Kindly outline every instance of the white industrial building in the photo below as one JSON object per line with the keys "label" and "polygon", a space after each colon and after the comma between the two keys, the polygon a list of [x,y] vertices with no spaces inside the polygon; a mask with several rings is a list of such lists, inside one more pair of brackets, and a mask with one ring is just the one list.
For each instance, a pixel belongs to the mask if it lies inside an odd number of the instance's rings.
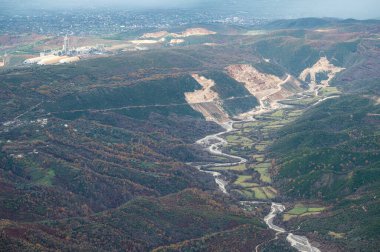
{"label": "white industrial building", "polygon": [[48,53],[44,52],[41,52],[39,57],[30,58],[24,61],[24,64],[32,64],[45,65],[60,64],[71,63],[79,61],[81,56],[95,54],[102,54],[104,51],[104,45],[88,46],[81,47],[75,48],[70,48],[69,39],[67,35],[66,35],[63,40],[62,50],[57,50],[59,51],[53,50]]}

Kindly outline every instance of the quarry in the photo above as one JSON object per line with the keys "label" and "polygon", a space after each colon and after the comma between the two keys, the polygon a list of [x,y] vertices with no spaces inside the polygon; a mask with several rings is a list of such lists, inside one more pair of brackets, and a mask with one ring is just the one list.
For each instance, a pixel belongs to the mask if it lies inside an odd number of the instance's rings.
{"label": "quarry", "polygon": [[[295,78],[288,74],[283,80],[276,76],[270,74],[264,73],[259,72],[257,69],[250,65],[232,65],[225,68],[231,77],[240,82],[244,84],[244,85],[251,94],[258,98],[260,102],[260,110],[268,108],[275,108],[279,106],[278,101],[282,100],[296,94],[294,93],[302,91],[301,82]],[[287,84],[292,88],[288,89],[285,87],[285,84]]]}
{"label": "quarry", "polygon": [[310,90],[314,90],[318,88],[319,87],[327,87],[332,79],[336,76],[336,74],[344,70],[346,68],[337,67],[330,63],[330,61],[325,57],[321,57],[319,61],[315,63],[312,67],[308,68],[307,68],[300,74],[299,79],[306,82],[310,82]]}
{"label": "quarry", "polygon": [[221,100],[217,92],[216,92],[211,89],[216,83],[212,80],[204,77],[197,74],[192,74],[192,77],[202,86],[202,90],[196,90],[192,92],[185,93],[186,100],[192,108],[200,112],[204,116],[206,120],[213,121],[218,122],[216,123],[223,124],[229,120],[229,116],[224,110],[221,105]]}

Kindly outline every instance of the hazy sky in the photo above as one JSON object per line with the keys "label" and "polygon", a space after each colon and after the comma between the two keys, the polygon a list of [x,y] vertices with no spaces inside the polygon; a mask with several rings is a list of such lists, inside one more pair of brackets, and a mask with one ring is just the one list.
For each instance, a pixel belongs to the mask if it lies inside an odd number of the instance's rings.
{"label": "hazy sky", "polygon": [[0,9],[11,11],[34,9],[38,9],[42,8],[47,9],[53,8],[60,9],[64,7],[70,8],[77,7],[87,8],[96,7],[114,7],[131,9],[132,8],[204,8],[209,10],[226,8],[224,10],[238,11],[246,11],[250,13],[255,17],[270,16],[277,17],[303,17],[307,16],[322,17],[361,18],[359,19],[380,18],[380,0],[58,0],[0,0]]}

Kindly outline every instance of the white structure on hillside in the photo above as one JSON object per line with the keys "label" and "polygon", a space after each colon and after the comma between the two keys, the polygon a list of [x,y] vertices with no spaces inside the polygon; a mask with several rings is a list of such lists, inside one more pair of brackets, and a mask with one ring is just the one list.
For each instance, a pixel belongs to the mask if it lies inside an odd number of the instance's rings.
{"label": "white structure on hillside", "polygon": [[3,54],[5,55],[1,58],[0,65],[0,67],[4,67],[6,63],[7,54]]}
{"label": "white structure on hillside", "polygon": [[63,55],[67,55],[69,51],[69,39],[67,35],[64,37],[64,41],[62,49],[62,53]]}
{"label": "white structure on hillside", "polygon": [[79,61],[83,57],[88,55],[92,55],[103,54],[105,50],[104,45],[89,46],[85,46],[74,48],[70,48],[68,35],[63,38],[63,44],[61,50],[53,50],[46,52],[41,52],[39,57],[30,58],[24,61],[24,64],[30,64],[47,65],[58,64],[73,63]]}

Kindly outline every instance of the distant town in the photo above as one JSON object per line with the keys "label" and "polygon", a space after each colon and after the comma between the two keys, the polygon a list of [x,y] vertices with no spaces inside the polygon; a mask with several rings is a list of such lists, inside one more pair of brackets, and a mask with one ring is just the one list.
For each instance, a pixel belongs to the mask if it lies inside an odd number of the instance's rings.
{"label": "distant town", "polygon": [[[177,34],[185,28],[197,27],[199,25],[223,25],[230,24],[248,27],[258,26],[267,23],[268,20],[254,18],[247,13],[241,12],[232,14],[218,11],[185,9],[187,10],[176,9],[155,11],[142,11],[91,9],[79,10],[51,11],[44,10],[12,13],[0,11],[0,68],[33,64],[44,65],[74,63],[85,58],[115,53],[121,51],[137,51],[166,46],[186,45],[185,38]],[[176,32],[157,37],[156,31],[167,31],[168,30]],[[154,34],[154,37],[141,37],[142,34]]]}
{"label": "distant town", "polygon": [[0,34],[7,33],[26,33],[49,34],[58,36],[73,35],[79,36],[88,35],[102,35],[136,31],[141,30],[149,30],[166,29],[170,27],[175,27],[196,24],[218,23],[246,25],[255,25],[266,22],[268,20],[254,18],[250,15],[246,13],[239,13],[232,15],[218,12],[206,11],[201,12],[192,10],[179,10],[145,11],[141,12],[120,10],[121,11],[109,10],[100,10],[87,10],[85,11],[77,10],[61,12],[47,12],[41,11],[32,15],[30,13],[24,14],[0,14]]}

